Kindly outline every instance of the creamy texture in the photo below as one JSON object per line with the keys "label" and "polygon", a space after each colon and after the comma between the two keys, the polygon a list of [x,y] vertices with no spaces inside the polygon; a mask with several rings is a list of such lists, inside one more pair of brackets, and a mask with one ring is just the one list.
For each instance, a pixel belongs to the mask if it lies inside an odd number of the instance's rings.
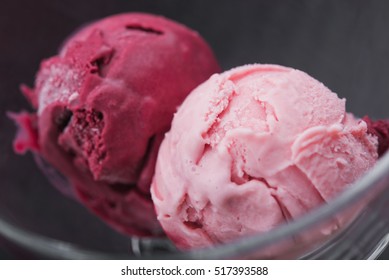
{"label": "creamy texture", "polygon": [[58,55],[43,61],[36,78],[34,89],[22,87],[24,93],[38,113],[30,115],[22,114],[14,118],[25,132],[21,132],[15,142],[16,151],[23,151],[29,147],[50,163],[68,178],[82,203],[118,230],[129,234],[144,235],[154,235],[162,232],[156,217],[150,194],[150,187],[159,146],[165,133],[170,127],[173,114],[188,93],[212,74],[219,71],[219,67],[208,45],[197,33],[184,26],[162,17],[137,13],[131,13],[112,16],[88,25],[67,40]]}
{"label": "creamy texture", "polygon": [[[171,130],[167,133],[159,151],[155,176],[152,185],[152,195],[158,216],[164,230],[177,246],[184,249],[208,246],[217,243],[225,243],[242,236],[268,231],[280,224],[296,218],[316,207],[329,201],[356,180],[377,161],[377,137],[367,133],[366,123],[345,112],[345,100],[338,97],[321,83],[301,71],[274,65],[248,65],[215,75],[194,90],[186,99],[174,117]],[[329,234],[340,226],[341,220],[336,221],[322,230],[324,234]]]}

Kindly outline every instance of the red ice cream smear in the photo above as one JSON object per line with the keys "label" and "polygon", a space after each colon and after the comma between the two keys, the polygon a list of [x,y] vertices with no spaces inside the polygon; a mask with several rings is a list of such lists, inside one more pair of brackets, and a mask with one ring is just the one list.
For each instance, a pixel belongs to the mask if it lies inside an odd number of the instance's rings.
{"label": "red ice cream smear", "polygon": [[17,134],[14,140],[13,144],[15,152],[19,154],[23,154],[29,150],[35,152],[39,152],[38,134],[37,125],[37,117],[35,114],[31,114],[26,112],[16,113],[10,112],[6,115],[14,121],[18,129]]}
{"label": "red ice cream smear", "polygon": [[373,121],[370,117],[366,116],[362,119],[367,123],[368,133],[369,133],[376,136],[378,139],[378,154],[380,158],[388,149],[389,147],[389,120],[381,120]]}

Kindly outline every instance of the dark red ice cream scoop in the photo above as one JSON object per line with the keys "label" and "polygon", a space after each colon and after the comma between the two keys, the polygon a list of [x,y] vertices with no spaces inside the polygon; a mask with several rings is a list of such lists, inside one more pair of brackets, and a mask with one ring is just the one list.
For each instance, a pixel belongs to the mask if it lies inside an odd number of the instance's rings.
{"label": "dark red ice cream scoop", "polygon": [[375,121],[370,118],[366,116],[362,119],[367,123],[368,133],[369,133],[376,136],[378,139],[378,154],[380,158],[389,148],[389,120],[377,120]]}
{"label": "dark red ice cream scoop", "polygon": [[155,214],[149,191],[157,153],[165,132],[169,130],[174,112],[189,92],[215,72],[219,72],[219,66],[211,50],[203,39],[195,32],[180,24],[159,16],[135,13],[112,16],[93,23],[84,28],[67,40],[58,55],[43,61],[37,75],[34,88],[21,87],[24,93],[37,112],[31,115],[25,114],[16,117],[25,129],[15,141],[15,147],[20,150],[31,148],[69,179],[78,197],[83,204],[119,231],[137,235],[156,235],[162,233]]}

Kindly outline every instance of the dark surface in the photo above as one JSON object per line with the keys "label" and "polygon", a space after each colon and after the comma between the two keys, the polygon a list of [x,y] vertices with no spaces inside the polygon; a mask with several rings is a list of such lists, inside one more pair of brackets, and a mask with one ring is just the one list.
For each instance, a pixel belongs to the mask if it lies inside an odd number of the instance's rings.
{"label": "dark surface", "polygon": [[[11,151],[11,134],[15,132],[12,124],[4,116],[6,110],[18,111],[29,107],[18,90],[20,82],[32,84],[41,59],[55,54],[63,39],[81,25],[110,14],[131,11],[143,11],[163,15],[181,22],[198,31],[212,46],[224,69],[255,62],[280,64],[300,69],[315,77],[341,96],[347,98],[347,109],[359,116],[367,114],[374,118],[388,117],[389,60],[389,38],[387,31],[389,24],[389,1],[337,0],[274,1],[262,0],[221,0],[217,1],[201,0],[190,1],[174,0],[157,1],[153,0],[101,0],[81,1],[43,0],[39,1],[3,0],[0,11],[0,172],[3,184],[17,184],[25,187],[9,195],[4,201],[11,201],[25,218],[28,227],[34,228],[36,218],[52,221],[44,230],[54,237],[63,238],[64,230],[71,232],[87,223],[103,238],[108,230],[98,220],[90,219],[87,212],[70,200],[60,199],[60,195],[49,188],[46,179],[40,174],[29,156],[22,158],[14,156]],[[107,240],[107,244],[94,244],[88,235],[79,233],[75,241],[100,248],[115,246],[115,240]],[[77,210],[77,221],[69,217],[63,217],[63,229],[54,227],[56,215],[64,214],[70,206]],[[9,254],[0,250],[0,258],[24,258],[22,253]],[[33,209],[24,205],[23,194],[35,203]],[[389,250],[381,257],[389,260]],[[47,200],[57,195],[58,199]]]}
{"label": "dark surface", "polygon": [[9,253],[5,251],[0,251],[0,260],[3,259],[3,260],[6,259],[13,259],[13,255],[12,255]]}

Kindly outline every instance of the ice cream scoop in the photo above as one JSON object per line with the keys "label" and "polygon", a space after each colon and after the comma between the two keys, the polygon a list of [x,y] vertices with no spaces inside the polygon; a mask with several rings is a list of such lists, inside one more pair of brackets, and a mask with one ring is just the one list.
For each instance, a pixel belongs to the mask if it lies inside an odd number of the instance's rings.
{"label": "ice cream scoop", "polygon": [[[203,247],[230,242],[238,238],[268,231],[281,224],[297,218],[317,207],[328,202],[354,182],[375,164],[378,157],[378,138],[374,133],[370,133],[366,122],[345,111],[345,100],[340,98],[321,83],[302,71],[280,66],[255,64],[235,68],[221,74],[216,74],[195,89],[186,99],[175,115],[171,129],[167,134],[159,150],[155,175],[152,185],[152,196],[160,222],[166,233],[179,248],[186,249]],[[343,220],[335,218],[334,223],[322,229],[322,234],[329,234],[342,226]]]}
{"label": "ice cream scoop", "polygon": [[24,130],[15,141],[16,150],[23,151],[29,148],[38,154],[68,178],[79,199],[84,205],[121,232],[138,235],[155,235],[161,233],[150,195],[150,185],[153,174],[158,149],[165,132],[170,128],[171,120],[176,109],[190,91],[214,73],[219,71],[219,66],[210,48],[197,33],[182,25],[162,17],[139,13],[131,13],[112,16],[90,24],[79,31],[65,42],[58,55],[43,61],[37,74],[34,88],[21,87],[36,112],[30,115],[24,114],[14,117]]}
{"label": "ice cream scoop", "polygon": [[387,119],[373,120],[368,116],[366,116],[362,119],[367,123],[368,129],[368,133],[375,135],[378,139],[378,155],[381,156],[389,149],[389,120]]}

